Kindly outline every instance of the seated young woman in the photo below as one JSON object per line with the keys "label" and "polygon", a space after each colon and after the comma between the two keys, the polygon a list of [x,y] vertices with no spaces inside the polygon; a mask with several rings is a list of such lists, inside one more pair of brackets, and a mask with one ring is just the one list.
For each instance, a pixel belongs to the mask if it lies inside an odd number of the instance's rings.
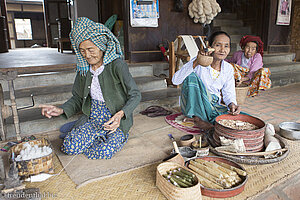
{"label": "seated young woman", "polygon": [[[230,36],[225,32],[219,31],[212,34],[209,39],[209,46],[216,50],[212,53],[213,61],[211,65],[207,67],[201,66],[199,62],[200,54],[204,54],[203,52],[199,52],[197,56],[184,65],[180,70],[175,73],[172,79],[173,84],[176,85],[182,84],[180,102],[182,112],[189,120],[193,120],[197,126],[205,130],[212,128],[217,116],[228,113],[235,115],[239,114],[241,108],[237,104],[236,100],[235,85],[232,66],[224,60],[230,52]],[[221,91],[222,89],[223,100],[226,105],[227,106],[221,105]]]}
{"label": "seated young woman", "polygon": [[233,54],[232,58],[226,60],[231,63],[234,69],[234,75],[236,82],[237,86],[245,85],[249,86],[248,96],[253,96],[257,95],[259,90],[265,90],[271,88],[271,81],[269,77],[271,73],[268,68],[263,68],[263,63],[262,59],[263,55],[263,43],[259,36],[254,36],[246,35],[241,39],[240,44],[242,50],[238,51]]}
{"label": "seated young woman", "polygon": [[65,153],[70,155],[83,154],[90,159],[109,159],[116,153],[121,150],[128,140],[128,133],[133,123],[133,111],[140,102],[141,96],[137,86],[130,73],[127,65],[122,58],[122,53],[120,43],[107,27],[102,24],[94,22],[85,17],[80,17],[76,21],[71,31],[70,36],[71,42],[77,58],[77,73],[72,91],[72,97],[60,107],[49,105],[40,105],[43,115],[49,118],[56,116],[61,116],[68,118],[77,113],[82,112],[85,120],[83,120],[70,130],[64,139],[61,149]]}

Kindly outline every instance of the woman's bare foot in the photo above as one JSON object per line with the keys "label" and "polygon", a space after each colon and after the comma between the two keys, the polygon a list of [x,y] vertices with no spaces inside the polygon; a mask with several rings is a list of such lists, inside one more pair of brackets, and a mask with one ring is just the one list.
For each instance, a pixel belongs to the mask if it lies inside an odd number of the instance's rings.
{"label": "woman's bare foot", "polygon": [[190,118],[186,117],[181,121],[186,122],[194,122],[194,118]]}
{"label": "woman's bare foot", "polygon": [[201,118],[195,116],[193,117],[195,125],[202,129],[206,131],[213,128],[215,127],[210,123],[202,120]]}

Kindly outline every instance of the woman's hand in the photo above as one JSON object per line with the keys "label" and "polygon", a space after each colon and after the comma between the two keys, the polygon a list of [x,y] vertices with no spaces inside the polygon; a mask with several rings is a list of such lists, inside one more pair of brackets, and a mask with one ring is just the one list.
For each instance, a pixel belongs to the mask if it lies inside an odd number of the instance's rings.
{"label": "woman's hand", "polygon": [[39,108],[42,108],[42,115],[47,117],[50,118],[54,116],[58,116],[62,114],[63,114],[64,110],[63,112],[63,109],[52,105],[46,105],[43,104],[39,105]]}
{"label": "woman's hand", "polygon": [[240,113],[241,109],[241,107],[237,105],[233,104],[235,103],[231,103],[228,105],[229,109],[228,113],[234,115],[238,115]]}
{"label": "woman's hand", "polygon": [[193,68],[194,68],[199,65],[200,65],[200,56],[209,56],[213,53],[214,49],[210,48],[208,48],[208,51],[204,51],[204,49],[198,51],[197,57],[193,63]]}
{"label": "woman's hand", "polygon": [[242,84],[242,81],[240,80],[236,80],[235,82],[235,86],[238,87]]}
{"label": "woman's hand", "polygon": [[246,82],[250,80],[250,78],[246,76],[244,77],[242,77],[241,82]]}
{"label": "woman's hand", "polygon": [[115,131],[116,131],[116,130],[120,125],[121,118],[124,116],[124,112],[125,111],[121,110],[118,112],[105,123],[104,123],[103,127],[104,125],[104,130],[109,130],[110,132],[111,133]]}

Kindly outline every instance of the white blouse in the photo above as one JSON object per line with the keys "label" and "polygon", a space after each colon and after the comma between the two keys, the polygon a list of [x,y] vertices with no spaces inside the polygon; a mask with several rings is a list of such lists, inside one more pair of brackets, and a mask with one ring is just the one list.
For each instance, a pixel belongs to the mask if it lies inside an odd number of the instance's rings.
{"label": "white blouse", "polygon": [[251,58],[247,59],[244,54],[242,54],[241,65],[242,67],[249,68],[248,64],[250,60],[250,59]]}
{"label": "white blouse", "polygon": [[104,65],[100,66],[95,72],[90,66],[90,71],[93,75],[90,91],[90,96],[91,94],[92,99],[97,100],[104,102],[105,102],[99,82],[98,76],[102,73],[104,69]]}
{"label": "white blouse", "polygon": [[221,91],[222,89],[223,99],[224,103],[228,106],[232,102],[237,105],[236,98],[235,88],[234,73],[233,67],[227,62],[223,60],[221,64],[221,70],[219,76],[215,79],[214,80],[213,73],[213,69],[211,66],[205,67],[199,65],[197,66],[193,69],[193,63],[196,58],[196,57],[192,59],[187,63],[178,71],[173,75],[172,81],[174,85],[178,85],[182,83],[185,79],[188,76],[193,72],[200,78],[207,89],[211,94],[213,94],[217,95],[220,99],[219,100],[219,104],[221,100]]}

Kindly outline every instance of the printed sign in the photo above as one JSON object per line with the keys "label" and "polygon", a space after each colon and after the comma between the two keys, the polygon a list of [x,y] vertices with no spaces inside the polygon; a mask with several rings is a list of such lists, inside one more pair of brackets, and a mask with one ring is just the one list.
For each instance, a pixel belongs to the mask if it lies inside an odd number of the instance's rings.
{"label": "printed sign", "polygon": [[292,0],[279,0],[278,5],[278,9],[276,25],[289,25],[290,23],[291,12],[291,8]]}
{"label": "printed sign", "polygon": [[134,27],[158,27],[159,9],[159,4],[158,0],[131,0],[130,3],[130,18],[131,26]]}

